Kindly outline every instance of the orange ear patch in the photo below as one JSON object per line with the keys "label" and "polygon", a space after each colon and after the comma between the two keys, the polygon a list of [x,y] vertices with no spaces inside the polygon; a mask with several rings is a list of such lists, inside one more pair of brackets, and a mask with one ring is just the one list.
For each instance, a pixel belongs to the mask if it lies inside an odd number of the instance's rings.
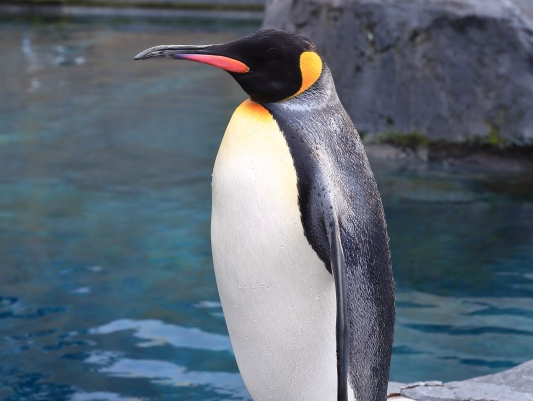
{"label": "orange ear patch", "polygon": [[300,59],[300,68],[302,76],[302,85],[298,92],[291,97],[299,95],[313,85],[317,81],[321,74],[322,70],[322,61],[319,55],[314,52],[306,51],[301,54]]}

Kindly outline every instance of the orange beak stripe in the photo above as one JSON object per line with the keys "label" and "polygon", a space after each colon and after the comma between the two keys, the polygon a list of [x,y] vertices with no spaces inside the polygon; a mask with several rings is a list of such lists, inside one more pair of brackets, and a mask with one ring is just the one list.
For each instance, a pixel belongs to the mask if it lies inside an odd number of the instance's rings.
{"label": "orange beak stripe", "polygon": [[176,54],[175,57],[177,58],[189,60],[198,62],[203,63],[217,67],[230,72],[239,73],[245,73],[249,71],[249,67],[245,64],[237,60],[228,57],[215,55],[193,54]]}

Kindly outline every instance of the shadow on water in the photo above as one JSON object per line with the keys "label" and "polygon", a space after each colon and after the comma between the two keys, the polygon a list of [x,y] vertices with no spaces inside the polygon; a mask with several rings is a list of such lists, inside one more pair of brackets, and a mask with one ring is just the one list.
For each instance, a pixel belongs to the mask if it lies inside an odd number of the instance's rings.
{"label": "shadow on water", "polygon": [[[136,20],[41,20],[36,23],[13,19],[0,23],[0,48],[5,57],[0,65],[2,88],[0,107],[0,363],[0,400],[249,400],[234,359],[218,299],[212,267],[209,238],[211,168],[225,126],[234,108],[245,98],[238,86],[224,73],[199,64],[158,61],[135,63],[130,59],[141,49],[164,43],[210,43],[231,40],[257,28],[254,24],[217,23],[213,24],[156,23]],[[533,302],[532,247],[533,201],[531,182],[517,177],[496,177],[477,172],[455,172],[436,166],[393,166],[372,160],[386,209],[398,292],[398,316],[392,373],[392,380],[459,379],[494,372],[533,358]]]}

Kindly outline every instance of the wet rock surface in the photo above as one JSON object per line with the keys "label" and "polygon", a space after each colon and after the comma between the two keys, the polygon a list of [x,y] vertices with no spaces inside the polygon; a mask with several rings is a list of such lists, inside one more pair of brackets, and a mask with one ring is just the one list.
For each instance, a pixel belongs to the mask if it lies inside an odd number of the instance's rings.
{"label": "wet rock surface", "polygon": [[487,143],[498,146],[533,145],[533,4],[528,0],[459,0],[408,0],[400,2],[389,0],[267,0],[264,26],[299,32],[311,38],[318,46],[335,76],[338,93],[360,132],[375,135],[386,133],[422,134],[435,141]]}
{"label": "wet rock surface", "polygon": [[497,374],[489,375],[462,381],[445,383],[437,382],[425,382],[409,384],[389,383],[389,399],[394,400],[443,401],[533,401],[533,361],[529,361],[516,367]]}

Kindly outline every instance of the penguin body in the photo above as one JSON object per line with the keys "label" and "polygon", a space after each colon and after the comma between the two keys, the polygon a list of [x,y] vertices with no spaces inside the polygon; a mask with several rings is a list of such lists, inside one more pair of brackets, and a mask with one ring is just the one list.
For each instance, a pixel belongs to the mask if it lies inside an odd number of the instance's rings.
{"label": "penguin body", "polygon": [[338,99],[330,72],[310,41],[297,35],[267,29],[227,44],[206,46],[159,46],[140,53],[136,58],[165,57],[184,58],[217,66],[228,71],[251,97],[237,108],[225,132],[213,171],[212,249],[218,288],[230,336],[241,374],[254,400],[336,400],[384,401],[386,397],[394,323],[394,289],[386,228],[380,197],[359,135]]}
{"label": "penguin body", "polygon": [[[213,204],[211,229],[213,258],[219,293],[237,362],[247,387],[254,400],[333,400],[336,389],[335,326],[335,291],[333,279],[316,253],[305,238],[298,205],[297,175],[286,140],[269,110],[247,99],[235,112],[226,130],[216,160],[213,173]],[[308,382],[325,383],[318,387],[309,386]]]}

